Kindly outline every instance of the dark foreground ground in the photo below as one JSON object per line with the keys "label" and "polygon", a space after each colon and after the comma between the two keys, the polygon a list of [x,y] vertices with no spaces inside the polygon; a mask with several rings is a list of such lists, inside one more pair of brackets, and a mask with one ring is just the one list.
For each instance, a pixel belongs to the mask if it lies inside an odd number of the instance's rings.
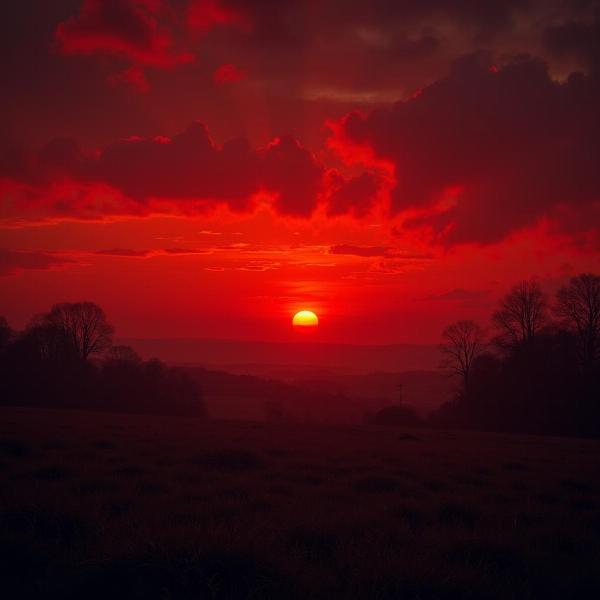
{"label": "dark foreground ground", "polygon": [[600,442],[583,440],[388,428],[296,426],[243,423],[214,423],[180,419],[5,408],[0,409],[0,593],[6,598],[407,598],[600,598]]}

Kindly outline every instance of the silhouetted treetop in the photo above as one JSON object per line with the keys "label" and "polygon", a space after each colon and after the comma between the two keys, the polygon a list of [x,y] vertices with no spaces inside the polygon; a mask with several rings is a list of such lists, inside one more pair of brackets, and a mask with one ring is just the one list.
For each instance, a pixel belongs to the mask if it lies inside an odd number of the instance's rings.
{"label": "silhouetted treetop", "polygon": [[[145,361],[129,346],[111,346],[112,328],[101,308],[92,302],[58,303],[49,312],[34,317],[23,332],[12,334],[5,321],[0,318],[0,344],[6,336],[8,341],[5,347],[0,346],[0,404],[61,407],[156,414],[205,416],[200,387],[183,369],[168,366],[157,360]],[[88,357],[101,353],[100,359],[92,361]]]}
{"label": "silhouetted treetop", "polygon": [[110,347],[106,354],[106,361],[114,363],[131,363],[138,364],[142,362],[141,358],[134,349],[126,345],[118,345]]}
{"label": "silhouetted treetop", "polygon": [[565,321],[567,325],[577,333],[579,339],[581,359],[583,368],[587,373],[591,372],[599,358],[600,350],[600,277],[589,273],[585,273],[571,278],[569,283],[561,287],[557,293],[557,301],[555,309],[556,314]]}
{"label": "silhouetted treetop", "polygon": [[34,317],[19,340],[20,344],[25,352],[27,352],[31,358],[42,361],[50,361],[55,363],[64,362],[70,362],[78,357],[76,349],[71,338],[63,328],[46,320],[46,314]]}
{"label": "silhouetted treetop", "polygon": [[493,314],[493,321],[501,331],[499,353],[487,352],[469,362],[469,349],[478,345],[470,340],[477,340],[475,325],[468,321],[455,323],[444,330],[442,348],[449,367],[462,376],[468,393],[456,397],[441,407],[432,417],[432,421],[449,425],[537,433],[570,434],[600,437],[600,306],[600,276],[583,272],[558,289],[552,308],[559,321],[553,322],[550,318],[547,301],[538,284],[533,281],[517,283],[502,300],[500,309]]}
{"label": "silhouetted treetop", "polygon": [[54,305],[50,311],[41,317],[40,324],[53,327],[62,332],[72,344],[79,357],[84,361],[88,359],[91,354],[101,353],[110,347],[114,328],[107,321],[104,311],[96,304],[92,302],[78,302],[74,303],[63,303]]}
{"label": "silhouetted treetop", "polygon": [[9,325],[5,317],[0,316],[0,351],[8,346],[12,338],[13,334],[12,330]]}
{"label": "silhouetted treetop", "polygon": [[500,302],[500,307],[493,315],[492,319],[494,323],[501,332],[499,340],[503,345],[513,345],[533,340],[538,332],[548,322],[548,307],[546,297],[538,283],[533,281],[521,281],[513,287]]}
{"label": "silhouetted treetop", "polygon": [[444,357],[442,365],[461,377],[463,385],[463,393],[467,395],[470,376],[474,362],[484,352],[485,346],[483,331],[473,320],[461,320],[449,326],[443,331],[440,349]]}

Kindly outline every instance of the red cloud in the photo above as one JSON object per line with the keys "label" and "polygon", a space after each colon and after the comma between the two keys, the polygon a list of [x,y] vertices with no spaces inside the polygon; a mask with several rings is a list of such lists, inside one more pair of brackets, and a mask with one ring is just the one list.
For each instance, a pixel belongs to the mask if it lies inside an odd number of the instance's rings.
{"label": "red cloud", "polygon": [[372,258],[373,257],[380,257],[387,256],[390,252],[390,247],[370,246],[358,246],[347,244],[342,244],[338,245],[330,246],[329,252],[332,254],[346,255]]}
{"label": "red cloud", "polygon": [[240,81],[246,77],[245,71],[241,70],[233,64],[223,64],[214,71],[213,79],[216,83],[221,85]]}
{"label": "red cloud", "polygon": [[375,174],[366,172],[359,176],[347,179],[342,176],[335,170],[330,173],[331,180],[329,201],[327,209],[328,215],[333,216],[351,213],[358,218],[366,216],[372,209],[375,203],[377,194],[381,186],[381,182]]}
{"label": "red cloud", "polygon": [[94,254],[104,256],[108,256],[122,258],[147,258],[155,256],[168,255],[166,256],[185,255],[191,255],[208,254],[212,251],[203,249],[173,248],[167,248],[151,250],[139,250],[127,248],[111,248],[107,249],[95,251]]}
{"label": "red cloud", "polygon": [[117,142],[105,148],[91,165],[90,176],[106,183],[131,198],[141,201],[157,198],[228,202],[233,209],[246,209],[252,197],[259,189],[259,158],[244,139],[231,140],[219,148],[213,144],[203,124],[195,123],[182,133],[170,139],[166,138],[143,139],[138,138]]}
{"label": "red cloud", "polygon": [[45,270],[62,267],[75,262],[75,261],[67,257],[46,252],[19,250],[0,249],[0,276],[4,276],[15,275],[24,270]]}
{"label": "red cloud", "polygon": [[262,154],[262,179],[265,187],[276,194],[275,205],[278,211],[282,214],[304,217],[310,216],[316,206],[319,194],[322,190],[324,171],[323,167],[308,150],[304,148],[292,136],[282,136],[271,143]]}
{"label": "red cloud", "polygon": [[97,255],[109,256],[129,258],[147,258],[150,254],[150,250],[137,250],[125,248],[112,248],[108,249],[95,251]]}
{"label": "red cloud", "polygon": [[235,7],[229,6],[218,0],[192,0],[188,9],[187,19],[189,27],[202,33],[206,32],[216,26],[232,25],[240,28],[246,30],[250,29],[250,22],[247,16]]}
{"label": "red cloud", "polygon": [[137,66],[132,66],[108,77],[108,82],[112,85],[124,84],[139,92],[143,93],[149,91],[150,87],[143,70]]}
{"label": "red cloud", "polygon": [[600,12],[597,8],[593,22],[587,23],[569,20],[558,25],[551,26],[544,30],[542,37],[545,45],[554,56],[571,56],[592,69],[597,73],[600,71],[600,45],[598,41],[600,37]]}
{"label": "red cloud", "polygon": [[[362,155],[366,164],[384,160],[393,166],[395,184],[391,194],[391,210],[393,214],[409,210],[418,214],[406,223],[410,226],[430,227],[449,243],[498,241],[514,231],[533,225],[545,217],[551,217],[562,207],[593,207],[597,215],[600,198],[600,172],[595,166],[595,159],[600,153],[600,124],[596,107],[600,104],[600,85],[595,75],[574,74],[564,83],[552,81],[544,63],[528,57],[520,58],[491,73],[488,60],[477,56],[465,58],[457,64],[449,77],[425,88],[419,96],[366,114],[352,113],[343,118],[334,131],[333,149],[350,145],[353,157]],[[588,222],[583,228],[599,230]]]}
{"label": "red cloud", "polygon": [[84,0],[78,15],[70,18],[56,27],[55,37],[62,52],[66,54],[107,54],[122,57],[136,64],[164,68],[192,61],[193,57],[190,53],[178,51],[174,48],[172,32],[166,27],[160,25],[158,17],[163,9],[163,0]]}
{"label": "red cloud", "polygon": [[311,153],[292,137],[284,136],[276,139],[264,148],[252,149],[245,139],[233,139],[218,147],[212,142],[204,125],[197,123],[172,138],[132,138],[111,144],[99,152],[85,152],[72,139],[55,139],[37,153],[15,151],[0,161],[0,197],[9,199],[14,219],[22,212],[41,210],[67,217],[96,218],[101,215],[146,214],[154,210],[170,212],[195,212],[208,209],[219,203],[225,204],[232,210],[243,211],[253,209],[257,196],[262,195],[272,200],[275,210],[284,216],[307,217],[311,215],[324,191],[324,168]]}

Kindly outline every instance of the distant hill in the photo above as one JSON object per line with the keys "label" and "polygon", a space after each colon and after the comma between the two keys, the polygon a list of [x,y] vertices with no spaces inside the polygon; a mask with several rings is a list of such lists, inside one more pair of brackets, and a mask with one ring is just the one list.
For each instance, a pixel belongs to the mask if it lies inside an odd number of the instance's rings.
{"label": "distant hill", "polygon": [[316,392],[328,392],[353,397],[363,398],[382,406],[401,403],[412,408],[419,414],[423,416],[427,415],[451,398],[456,382],[448,377],[446,373],[438,371],[419,371],[383,372],[376,372],[348,374],[323,373],[317,377],[298,377],[290,381],[303,388]]}
{"label": "distant hill", "polygon": [[415,371],[394,373],[340,374],[321,372],[318,378],[312,377],[310,371],[303,377],[277,379],[270,377],[208,369],[197,366],[181,367],[199,384],[209,414],[216,418],[264,420],[263,419],[291,417],[295,420],[305,420],[358,423],[362,421],[367,414],[371,414],[383,407],[401,403],[422,416],[426,416],[451,397],[452,383],[443,373],[427,371]]}
{"label": "distant hill", "polygon": [[235,365],[291,365],[296,368],[301,367],[321,368],[366,373],[374,371],[398,372],[436,369],[439,363],[439,349],[434,345],[397,344],[393,345],[360,345],[317,343],[290,343],[205,339],[130,339],[119,339],[120,344],[130,345],[144,358],[157,357],[169,363],[184,363],[223,368]]}
{"label": "distant hill", "polygon": [[315,390],[281,381],[206,369],[199,367],[185,367],[186,372],[196,381],[202,392],[207,411],[211,417],[219,419],[286,420],[290,418],[296,421],[352,423],[362,422],[365,414],[372,411],[379,406],[371,400],[357,397],[347,397],[321,390]]}

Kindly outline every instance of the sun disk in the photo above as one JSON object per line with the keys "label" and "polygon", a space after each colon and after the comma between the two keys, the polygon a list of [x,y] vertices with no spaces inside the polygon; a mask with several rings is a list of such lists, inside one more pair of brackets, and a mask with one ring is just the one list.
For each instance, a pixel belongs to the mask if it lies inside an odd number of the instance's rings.
{"label": "sun disk", "polygon": [[314,327],[318,326],[319,321],[317,316],[314,312],[307,310],[301,310],[294,315],[292,323],[294,327]]}

